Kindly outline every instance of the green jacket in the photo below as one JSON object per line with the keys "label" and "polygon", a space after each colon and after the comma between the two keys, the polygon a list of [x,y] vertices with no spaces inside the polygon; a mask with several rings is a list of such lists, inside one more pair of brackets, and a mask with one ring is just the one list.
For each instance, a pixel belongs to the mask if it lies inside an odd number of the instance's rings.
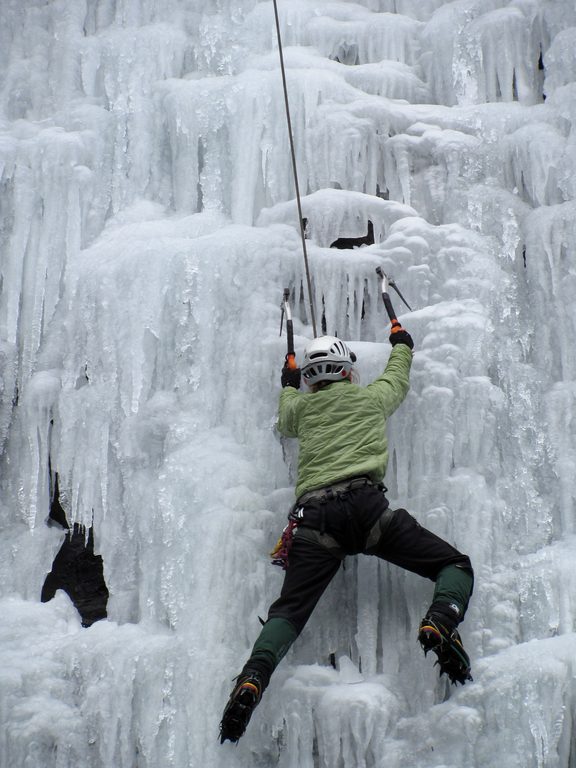
{"label": "green jacket", "polygon": [[373,382],[364,388],[347,381],[335,382],[314,393],[303,393],[291,387],[285,387],[280,396],[277,428],[284,436],[299,438],[298,479],[296,489],[297,498],[307,491],[360,475],[367,475],[378,483],[384,478],[388,459],[388,450],[385,428],[387,419],[398,407],[408,392],[412,353],[407,345],[398,344],[393,347],[384,372]]}

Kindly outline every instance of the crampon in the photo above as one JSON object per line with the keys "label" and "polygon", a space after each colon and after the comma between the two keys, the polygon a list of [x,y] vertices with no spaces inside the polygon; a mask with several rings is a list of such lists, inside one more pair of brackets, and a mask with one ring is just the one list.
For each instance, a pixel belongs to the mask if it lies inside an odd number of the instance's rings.
{"label": "crampon", "polygon": [[245,674],[240,676],[227,704],[220,725],[220,744],[227,740],[236,743],[244,733],[254,710],[260,700],[262,693],[262,683],[257,673]]}
{"label": "crampon", "polygon": [[434,616],[427,616],[420,624],[418,639],[426,655],[432,650],[438,658],[436,663],[440,668],[440,675],[447,674],[452,684],[459,683],[463,685],[468,681],[472,681],[470,662],[469,658],[464,648],[459,634],[456,629],[449,629]]}

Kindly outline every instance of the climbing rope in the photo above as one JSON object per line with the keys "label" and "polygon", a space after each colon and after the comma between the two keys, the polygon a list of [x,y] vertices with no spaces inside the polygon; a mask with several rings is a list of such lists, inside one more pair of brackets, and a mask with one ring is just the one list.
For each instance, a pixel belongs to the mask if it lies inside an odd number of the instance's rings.
{"label": "climbing rope", "polygon": [[284,96],[287,125],[289,137],[296,196],[302,246],[306,276],[309,299],[310,313],[314,337],[317,337],[317,331],[313,300],[312,287],[306,243],[300,195],[295,151],[290,111],[286,77],[280,28],[277,0],[273,0],[279,54]]}

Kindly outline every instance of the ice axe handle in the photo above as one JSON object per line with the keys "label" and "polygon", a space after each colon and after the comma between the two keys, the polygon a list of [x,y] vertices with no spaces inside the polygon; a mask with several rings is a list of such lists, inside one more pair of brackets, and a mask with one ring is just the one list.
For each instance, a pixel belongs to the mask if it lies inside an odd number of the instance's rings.
{"label": "ice axe handle", "polygon": [[389,295],[387,293],[382,295],[385,307],[393,327],[400,324],[395,315],[395,312],[392,305]]}
{"label": "ice axe handle", "polygon": [[287,345],[287,353],[285,361],[286,367],[293,370],[297,369],[297,366],[294,345],[293,324],[291,310],[289,302],[289,298],[290,294],[289,289],[284,289],[282,312],[286,315]]}
{"label": "ice axe handle", "polygon": [[401,326],[396,316],[388,291],[388,280],[381,267],[377,267],[376,271],[382,282],[382,297],[387,313],[392,324],[392,333],[401,328]]}

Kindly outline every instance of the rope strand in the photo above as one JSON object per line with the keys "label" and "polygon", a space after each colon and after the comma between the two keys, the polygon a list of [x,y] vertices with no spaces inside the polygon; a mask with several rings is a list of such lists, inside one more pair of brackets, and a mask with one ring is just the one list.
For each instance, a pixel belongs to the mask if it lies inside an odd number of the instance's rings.
{"label": "rope strand", "polygon": [[290,146],[297,204],[304,261],[309,299],[310,311],[312,326],[314,337],[317,336],[316,322],[313,301],[312,287],[306,243],[299,186],[295,151],[291,119],[282,44],[277,3],[277,0],[273,0],[277,36],[284,95],[285,107]]}

